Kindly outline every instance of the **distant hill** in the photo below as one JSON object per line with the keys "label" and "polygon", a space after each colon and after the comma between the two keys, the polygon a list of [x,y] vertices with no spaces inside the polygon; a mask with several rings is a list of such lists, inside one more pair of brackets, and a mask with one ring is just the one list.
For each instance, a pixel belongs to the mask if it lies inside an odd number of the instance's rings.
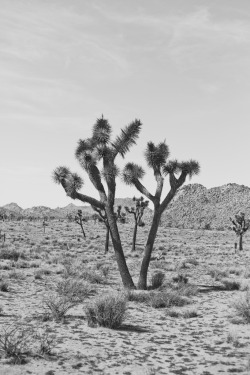
{"label": "distant hill", "polygon": [[162,218],[162,224],[168,226],[184,228],[203,228],[220,229],[230,227],[230,222],[229,218],[233,216],[240,211],[244,212],[250,218],[250,188],[246,186],[233,183],[230,183],[225,185],[208,189],[199,184],[192,184],[186,185],[180,189],[173,200],[168,207]]}
{"label": "distant hill", "polygon": [[[163,215],[161,221],[162,225],[171,227],[184,228],[205,229],[203,228],[220,229],[230,227],[231,225],[229,218],[233,216],[240,211],[244,212],[250,219],[250,188],[246,186],[230,183],[225,185],[208,189],[202,185],[198,184],[191,184],[183,186],[178,192]],[[77,206],[71,203],[64,207],[60,207],[53,209],[47,207],[41,206],[23,209],[15,203],[10,203],[0,208],[0,214],[3,213],[16,217],[22,215],[26,217],[39,217],[43,218],[45,216],[59,218],[66,218],[67,214],[76,214],[78,209],[82,210],[84,215],[90,215],[94,213],[93,209],[89,205],[81,206]],[[122,207],[135,205],[132,198],[117,198],[115,202],[115,206],[121,205]],[[150,208],[147,208],[143,217],[143,221],[150,222],[152,215]],[[133,220],[132,216],[128,215],[129,221]]]}
{"label": "distant hill", "polygon": [[[0,214],[4,214],[8,216],[12,216],[14,219],[21,216],[26,217],[31,217],[42,218],[46,216],[48,217],[52,217],[60,219],[61,218],[66,218],[68,214],[75,215],[78,210],[82,210],[84,215],[88,216],[93,214],[94,210],[89,205],[79,206],[71,203],[64,207],[58,207],[54,209],[44,206],[36,206],[31,208],[23,209],[15,203],[10,203],[0,207]],[[132,198],[119,198],[115,200],[115,207],[120,205],[125,206],[132,206],[133,202]]]}

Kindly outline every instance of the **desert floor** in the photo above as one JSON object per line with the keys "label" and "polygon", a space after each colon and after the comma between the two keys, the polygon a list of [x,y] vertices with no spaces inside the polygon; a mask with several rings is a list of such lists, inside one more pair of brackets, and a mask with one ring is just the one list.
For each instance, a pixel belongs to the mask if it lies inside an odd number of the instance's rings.
{"label": "desert floor", "polygon": [[[128,302],[127,314],[123,324],[119,329],[88,326],[84,307],[97,296],[111,291],[124,293],[111,244],[109,254],[104,255],[105,229],[102,225],[91,222],[85,224],[87,238],[83,239],[79,226],[75,223],[55,221],[49,223],[44,234],[41,222],[10,222],[0,223],[0,229],[6,233],[6,243],[0,247],[0,293],[1,297],[0,332],[1,344],[0,374],[42,374],[46,375],[81,374],[193,374],[226,374],[233,373],[250,374],[250,324],[236,317],[233,302],[245,298],[250,282],[250,238],[248,233],[244,239],[244,251],[235,254],[234,247],[235,237],[233,232],[225,231],[184,230],[160,227],[155,245],[154,257],[150,265],[149,284],[153,274],[158,271],[165,272],[165,285],[179,274],[188,278],[188,285],[199,287],[197,293],[190,297],[191,304],[177,308],[177,314],[169,312],[170,308],[155,308],[148,303],[133,301]],[[99,275],[99,283],[92,282],[93,293],[76,306],[68,310],[65,319],[60,320],[51,318],[45,303],[46,298],[56,298],[58,285],[65,277],[65,272],[74,266],[78,270],[78,274],[69,277],[81,279],[81,269],[87,270],[95,275]],[[148,230],[147,226],[138,229],[137,248],[135,252],[131,253],[132,224],[119,224],[123,244],[129,267],[136,283],[144,246]],[[28,335],[24,344],[31,348],[20,360],[22,364],[14,362],[13,357],[9,357],[4,349],[4,340],[13,327],[16,335]],[[228,280],[237,280],[240,290],[224,290],[222,281],[223,271]],[[51,339],[51,353],[47,352],[38,354],[40,345],[43,340],[48,346]],[[5,255],[9,252],[13,255],[13,260]]]}

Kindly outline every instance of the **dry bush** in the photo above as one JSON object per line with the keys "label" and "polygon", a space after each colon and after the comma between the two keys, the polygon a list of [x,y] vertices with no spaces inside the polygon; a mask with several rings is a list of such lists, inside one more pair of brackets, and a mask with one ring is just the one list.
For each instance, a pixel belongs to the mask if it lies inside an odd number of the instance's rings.
{"label": "dry bush", "polygon": [[78,305],[81,301],[80,302],[78,298],[75,299],[70,297],[57,295],[53,294],[51,294],[45,297],[44,296],[43,303],[45,308],[44,319],[45,320],[54,319],[52,320],[60,321],[64,319],[68,311],[72,308]]}
{"label": "dry bush", "polygon": [[184,319],[194,318],[198,316],[198,314],[195,308],[185,308],[181,309],[177,308],[173,307],[175,308],[171,308],[166,311],[166,314],[169,316],[177,318],[186,318]]}
{"label": "dry bush", "polygon": [[232,343],[234,347],[240,347],[239,337],[237,332],[235,331],[232,331],[228,332],[226,340],[227,343]]}
{"label": "dry bush", "polygon": [[222,278],[227,278],[229,277],[229,273],[227,269],[223,269],[216,267],[211,268],[208,272],[208,276],[209,275],[217,281],[218,281]]}
{"label": "dry bush", "polygon": [[86,314],[88,325],[93,327],[100,326],[115,329],[120,327],[124,320],[126,315],[127,302],[127,298],[125,294],[112,293],[107,294],[96,298],[86,307]]}
{"label": "dry bush", "polygon": [[240,290],[241,286],[241,281],[233,279],[234,278],[224,278],[219,281],[222,283],[225,290]]}
{"label": "dry bush", "polygon": [[2,248],[0,252],[0,259],[7,260],[19,261],[18,260],[20,256],[21,258],[21,253],[18,251],[14,249]]}
{"label": "dry bush", "polygon": [[156,289],[162,286],[163,282],[164,282],[165,274],[163,272],[159,271],[157,272],[156,272],[152,275],[151,280],[152,289]]}
{"label": "dry bush", "polygon": [[250,323],[250,291],[247,291],[244,295],[244,297],[242,296],[236,300],[232,303],[232,307],[233,307],[235,311],[237,316],[240,318],[242,318],[245,323]]}
{"label": "dry bush", "polygon": [[33,330],[29,327],[25,326],[21,324],[12,324],[2,329],[0,336],[0,352],[7,358],[12,358],[14,364],[18,364],[25,363],[27,355],[29,355],[31,351],[33,344]]}
{"label": "dry bush", "polygon": [[164,308],[168,307],[169,308],[173,306],[183,306],[190,303],[190,299],[182,294],[181,292],[182,291],[169,289],[170,290],[166,290],[159,292],[150,292],[149,294],[150,296],[149,303],[152,307],[157,308]]}
{"label": "dry bush", "polygon": [[74,299],[76,300],[83,301],[83,300],[96,292],[96,288],[93,285],[86,281],[77,279],[68,278],[58,282],[56,286],[56,291],[59,295]]}
{"label": "dry bush", "polygon": [[7,281],[3,280],[1,280],[0,283],[0,291],[3,292],[8,292],[10,291],[9,284]]}
{"label": "dry bush", "polygon": [[128,300],[129,301],[143,303],[148,302],[150,297],[148,291],[138,290],[128,290],[126,295]]}

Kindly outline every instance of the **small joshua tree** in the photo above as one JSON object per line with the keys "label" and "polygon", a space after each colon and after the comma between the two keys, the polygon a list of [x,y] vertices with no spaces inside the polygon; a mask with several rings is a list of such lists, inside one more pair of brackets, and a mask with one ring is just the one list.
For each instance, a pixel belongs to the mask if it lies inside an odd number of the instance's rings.
{"label": "small joshua tree", "polygon": [[[243,212],[239,212],[241,213],[235,215],[234,219],[233,220],[230,216],[230,219],[233,225],[233,230],[236,234],[237,237],[239,237],[239,250],[243,250],[243,236],[249,228],[250,226],[250,219],[246,220],[245,218],[245,214]],[[235,251],[237,248],[237,243],[235,243]]]}
{"label": "small joshua tree", "polygon": [[77,214],[74,219],[75,222],[79,225],[80,225],[84,238],[86,238],[86,235],[83,227],[83,223],[85,220],[82,213],[82,210],[78,210]]}
{"label": "small joshua tree", "polygon": [[44,230],[44,234],[45,232],[46,226],[48,226],[47,219],[48,221],[47,217],[44,217],[43,220],[42,225]]}
{"label": "small joshua tree", "polygon": [[[200,168],[198,162],[192,160],[185,162],[178,162],[177,160],[167,161],[169,154],[169,149],[165,142],[165,141],[156,145],[152,142],[148,142],[145,154],[146,161],[149,167],[153,169],[154,175],[156,182],[156,190],[153,196],[140,181],[143,177],[145,173],[142,167],[134,163],[127,163],[123,171],[123,178],[125,183],[135,186],[139,192],[151,200],[154,206],[153,218],[147,241],[141,266],[138,284],[139,289],[147,289],[147,275],[154,244],[162,214],[174,197],[178,190],[184,183],[188,175],[190,177],[199,173]],[[162,192],[164,183],[164,175],[169,175],[170,190],[163,200],[161,201]]]}
{"label": "small joshua tree", "polygon": [[133,197],[133,201],[135,202],[135,207],[130,207],[130,208],[126,206],[125,209],[128,213],[133,215],[134,217],[135,224],[134,228],[132,244],[132,251],[135,251],[136,240],[137,234],[138,225],[142,225],[142,217],[144,213],[145,208],[149,206],[148,205],[149,201],[144,201],[144,197],[141,196],[140,198]]}

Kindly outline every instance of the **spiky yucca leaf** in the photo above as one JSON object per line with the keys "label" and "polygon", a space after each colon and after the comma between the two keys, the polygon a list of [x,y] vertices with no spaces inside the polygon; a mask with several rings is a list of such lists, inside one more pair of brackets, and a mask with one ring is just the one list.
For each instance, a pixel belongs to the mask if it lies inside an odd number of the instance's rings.
{"label": "spiky yucca leaf", "polygon": [[52,174],[52,177],[55,183],[60,184],[62,179],[63,179],[67,178],[68,174],[69,176],[71,172],[70,172],[69,168],[68,168],[64,166],[60,166],[55,169]]}
{"label": "spiky yucca leaf", "polygon": [[123,180],[126,184],[130,185],[133,184],[134,180],[141,179],[142,179],[145,174],[145,172],[142,167],[134,163],[127,163],[123,170],[123,175],[122,173]]}
{"label": "spiky yucca leaf", "polygon": [[117,153],[119,153],[123,158],[125,155],[129,150],[132,145],[136,143],[136,139],[138,138],[140,130],[141,130],[142,123],[138,120],[137,119],[123,129],[121,131],[121,135],[117,137],[113,144],[112,145]]}
{"label": "spiky yucca leaf", "polygon": [[198,175],[200,171],[200,166],[198,162],[194,160],[191,159],[190,161],[184,162],[179,163],[180,169],[182,171],[188,175],[191,179],[194,175]]}
{"label": "spiky yucca leaf", "polygon": [[145,156],[148,166],[154,169],[160,169],[166,162],[167,157],[168,159],[169,153],[169,149],[165,142],[160,142],[157,146],[152,142],[148,142],[147,147],[145,152]]}
{"label": "spiky yucca leaf", "polygon": [[105,144],[105,145],[109,142],[112,129],[108,121],[102,117],[103,118],[97,119],[97,120],[93,127],[93,135],[92,137],[97,144]]}

